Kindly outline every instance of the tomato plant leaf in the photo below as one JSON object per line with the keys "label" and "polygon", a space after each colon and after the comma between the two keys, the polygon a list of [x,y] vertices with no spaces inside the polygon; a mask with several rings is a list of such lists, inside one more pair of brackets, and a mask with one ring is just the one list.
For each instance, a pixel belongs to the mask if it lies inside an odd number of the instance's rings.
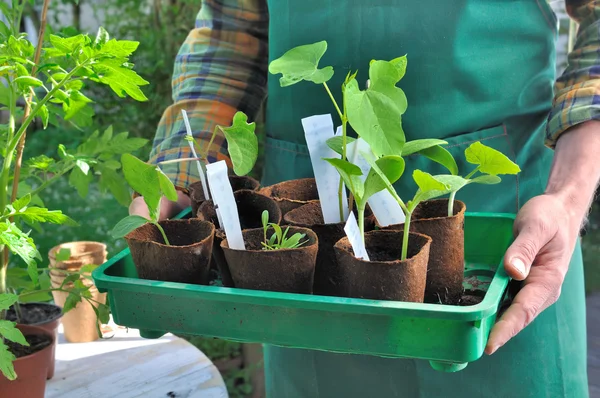
{"label": "tomato plant leaf", "polygon": [[247,123],[248,119],[246,115],[242,112],[238,112],[234,115],[231,127],[223,127],[219,126],[227,141],[228,151],[233,165],[234,171],[238,176],[242,176],[251,172],[255,164],[258,157],[258,139],[255,133],[256,123]]}
{"label": "tomato plant leaf", "polygon": [[0,370],[7,379],[12,381],[16,380],[17,376],[15,372],[13,362],[16,358],[8,349],[7,345],[4,342],[0,341]]}
{"label": "tomato plant leaf", "polygon": [[109,86],[119,97],[123,98],[127,95],[138,101],[147,101],[147,98],[139,87],[150,83],[144,79],[131,69],[125,66],[123,62],[119,59],[102,59],[92,66],[93,71],[100,76],[100,82]]}
{"label": "tomato plant leaf", "polygon": [[126,217],[119,221],[113,229],[111,234],[113,238],[118,239],[122,238],[127,235],[134,230],[143,225],[149,222],[149,220],[143,217],[136,215],[131,215]]}
{"label": "tomato plant leaf", "polygon": [[5,294],[0,294],[0,311],[4,311],[9,309],[12,305],[18,301],[18,295],[14,294],[13,294],[3,293]]}
{"label": "tomato plant leaf", "polygon": [[483,173],[492,175],[505,174],[517,174],[521,171],[519,166],[502,153],[479,142],[475,142],[468,147],[465,151],[465,156],[467,161],[478,166],[479,170]]}
{"label": "tomato plant leaf", "polygon": [[72,226],[79,226],[76,222],[66,215],[59,210],[49,210],[46,208],[36,207],[29,207],[19,212],[14,215],[22,218],[30,223],[42,223],[46,222],[56,224],[62,224]]}
{"label": "tomato plant leaf", "polygon": [[28,192],[26,195],[18,199],[12,203],[13,208],[18,212],[27,206],[31,201],[31,196]]}
{"label": "tomato plant leaf", "polygon": [[313,82],[316,84],[321,84],[330,80],[334,73],[333,67],[328,66],[319,70],[318,65],[327,48],[326,40],[311,44],[298,46],[288,51],[279,58],[272,61],[269,66],[269,72],[272,74],[282,74],[280,81],[281,87],[290,86],[304,80]]}
{"label": "tomato plant leaf", "polygon": [[16,324],[17,323],[5,320],[0,320],[0,336],[6,339],[25,346],[29,346],[29,344],[20,330],[16,328]]}
{"label": "tomato plant leaf", "polygon": [[123,154],[121,158],[121,162],[125,179],[133,190],[142,196],[148,207],[151,219],[157,219],[158,215],[157,213],[162,194],[161,184],[159,180],[157,166],[146,163],[130,154]]}
{"label": "tomato plant leaf", "polygon": [[14,223],[7,222],[0,225],[0,244],[7,246],[9,250],[21,258],[27,265],[27,269],[30,277],[36,286],[38,282],[38,273],[36,259],[41,260],[41,256],[32,238],[19,229]]}
{"label": "tomato plant leaf", "polygon": [[173,183],[159,168],[155,168],[158,178],[160,189],[163,195],[169,200],[174,202],[177,201],[178,195]]}

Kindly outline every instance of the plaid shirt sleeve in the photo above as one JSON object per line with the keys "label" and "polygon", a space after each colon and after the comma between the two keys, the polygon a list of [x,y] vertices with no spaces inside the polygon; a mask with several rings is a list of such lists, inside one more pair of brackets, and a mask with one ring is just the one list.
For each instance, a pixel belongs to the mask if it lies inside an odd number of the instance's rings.
{"label": "plaid shirt sleeve", "polygon": [[[216,125],[230,125],[234,114],[239,110],[245,112],[250,120],[254,120],[266,95],[268,51],[268,12],[266,0],[202,0],[201,9],[197,17],[195,28],[190,33],[181,47],[175,62],[172,84],[174,104],[165,110],[157,129],[149,162],[155,164],[162,161],[194,156],[185,138],[186,132],[181,112],[184,108],[188,115],[194,136],[199,146],[203,148],[208,144]],[[185,189],[199,178],[196,165],[192,162],[165,164],[163,170],[176,186]],[[224,159],[228,161],[225,137],[219,134],[215,138],[208,157],[211,162]]]}
{"label": "plaid shirt sleeve", "polygon": [[579,24],[579,28],[574,48],[568,57],[568,66],[562,76],[558,78],[555,87],[555,95],[547,126],[546,145],[553,149],[560,135],[571,127],[587,121],[600,119],[600,0],[566,0],[567,13]]}

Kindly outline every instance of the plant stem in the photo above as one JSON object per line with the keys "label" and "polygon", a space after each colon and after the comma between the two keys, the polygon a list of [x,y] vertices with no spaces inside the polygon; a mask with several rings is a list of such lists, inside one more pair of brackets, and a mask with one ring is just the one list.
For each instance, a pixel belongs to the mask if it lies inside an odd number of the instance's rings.
{"label": "plant stem", "polygon": [[467,179],[467,180],[471,178],[478,170],[479,172],[480,166],[479,166],[476,168],[470,173],[466,176],[465,175],[465,179]]}
{"label": "plant stem", "polygon": [[163,228],[162,227],[158,222],[154,222],[154,224],[159,230],[163,238],[166,245],[169,246],[170,246],[170,243]]}
{"label": "plant stem", "polygon": [[323,84],[326,90],[336,109],[341,120],[343,121],[344,117],[342,112],[341,111],[326,82],[323,83]]}
{"label": "plant stem", "polygon": [[412,214],[413,213],[408,213],[404,216],[406,217],[404,225],[403,239],[402,246],[401,261],[403,261],[407,259],[408,249],[408,245],[410,233],[410,225]]}
{"label": "plant stem", "polygon": [[453,212],[453,207],[456,193],[458,192],[456,191],[454,191],[450,193],[448,205],[448,217],[452,217],[454,215]]}
{"label": "plant stem", "polygon": [[364,229],[364,214],[365,210],[364,206],[362,207],[358,207],[357,205],[358,209],[358,221],[359,229],[361,237],[363,244],[365,244]]}
{"label": "plant stem", "polygon": [[38,194],[52,184],[62,177],[64,175],[70,171],[75,167],[75,163],[60,172],[56,174],[55,174],[49,179],[45,181],[38,187],[30,192],[31,197],[33,197]]}

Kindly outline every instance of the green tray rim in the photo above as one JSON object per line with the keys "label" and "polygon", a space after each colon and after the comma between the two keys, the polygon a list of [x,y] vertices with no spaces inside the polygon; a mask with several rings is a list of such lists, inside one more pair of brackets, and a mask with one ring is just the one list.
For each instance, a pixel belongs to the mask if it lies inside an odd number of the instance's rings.
{"label": "green tray rim", "polygon": [[[125,249],[94,270],[92,274],[96,287],[102,292],[109,292],[119,290],[155,295],[174,296],[228,302],[238,302],[265,306],[284,307],[298,309],[350,313],[368,315],[378,315],[400,317],[423,317],[461,321],[476,321],[484,319],[496,313],[508,284],[511,279],[504,270],[502,257],[483,301],[473,306],[456,306],[436,304],[403,302],[300,294],[243,289],[148,280],[129,277],[112,276],[107,274],[108,270],[130,254],[129,247]],[[465,212],[465,218],[499,218],[515,220],[516,215],[509,213]],[[175,218],[185,217],[191,211],[187,208]]]}

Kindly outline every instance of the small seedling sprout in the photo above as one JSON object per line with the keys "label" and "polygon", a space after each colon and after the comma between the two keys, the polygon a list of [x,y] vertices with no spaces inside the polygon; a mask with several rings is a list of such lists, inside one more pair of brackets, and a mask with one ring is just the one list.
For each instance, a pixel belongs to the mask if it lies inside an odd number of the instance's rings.
{"label": "small seedling sprout", "polygon": [[[262,214],[262,220],[264,239],[261,243],[263,250],[269,250],[292,249],[300,247],[308,241],[300,241],[307,235],[300,233],[296,233],[290,237],[287,237],[289,230],[288,226],[284,231],[277,223],[269,223],[269,214],[268,210],[264,210]],[[274,231],[270,238],[267,238],[267,233],[270,226]]]}

